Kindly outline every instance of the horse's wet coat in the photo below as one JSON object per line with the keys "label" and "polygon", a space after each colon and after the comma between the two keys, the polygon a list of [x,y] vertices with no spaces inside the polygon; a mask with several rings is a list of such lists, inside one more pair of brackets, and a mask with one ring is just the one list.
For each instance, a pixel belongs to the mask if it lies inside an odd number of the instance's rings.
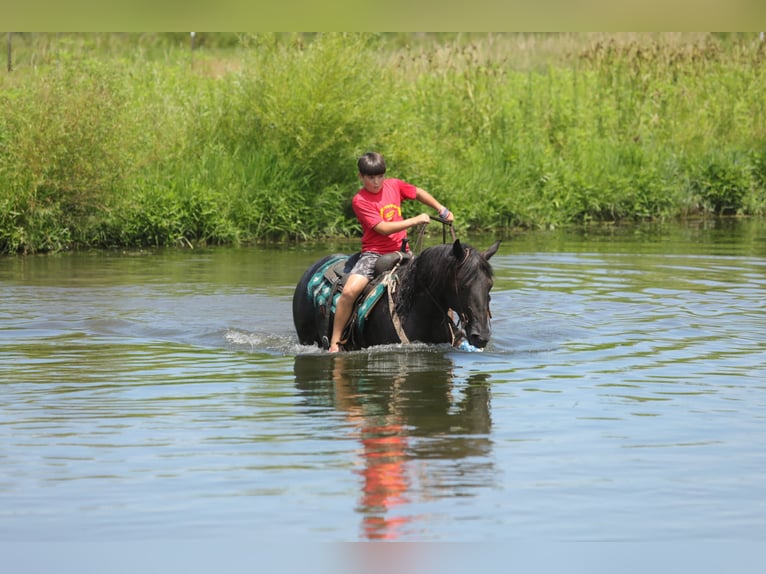
{"label": "horse's wet coat", "polygon": [[[497,251],[499,241],[483,253],[457,240],[453,244],[439,245],[428,248],[408,263],[395,269],[387,282],[395,286],[389,297],[379,297],[381,301],[365,310],[362,322],[356,312],[347,333],[348,338],[344,347],[348,350],[407,341],[456,344],[465,337],[472,346],[483,348],[490,338],[489,311],[489,292],[492,286],[492,270],[488,260]],[[346,256],[336,254],[321,259],[306,271],[297,285],[293,300],[293,318],[301,344],[322,344],[332,328],[332,303],[320,277]],[[450,316],[455,314],[460,323],[459,329]]]}

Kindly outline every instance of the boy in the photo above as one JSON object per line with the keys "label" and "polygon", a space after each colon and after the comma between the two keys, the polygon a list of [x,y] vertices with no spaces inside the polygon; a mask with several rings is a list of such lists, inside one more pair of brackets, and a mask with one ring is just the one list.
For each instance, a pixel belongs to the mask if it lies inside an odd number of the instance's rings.
{"label": "boy", "polygon": [[385,160],[381,154],[369,151],[358,159],[359,176],[363,186],[352,199],[352,207],[363,229],[361,254],[349,275],[337,301],[329,352],[339,352],[342,333],[351,315],[355,301],[373,277],[375,263],[380,256],[400,250],[408,229],[419,224],[428,224],[431,218],[425,213],[403,220],[401,213],[401,203],[403,199],[415,199],[437,211],[440,219],[450,222],[454,220],[453,214],[426,191],[399,179],[383,177],[386,171]]}

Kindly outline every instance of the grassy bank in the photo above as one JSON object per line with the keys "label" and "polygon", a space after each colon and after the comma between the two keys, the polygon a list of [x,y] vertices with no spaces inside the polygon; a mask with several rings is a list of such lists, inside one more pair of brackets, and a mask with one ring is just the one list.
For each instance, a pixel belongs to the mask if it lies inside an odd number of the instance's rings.
{"label": "grassy bank", "polygon": [[0,74],[0,253],[31,252],[80,247],[223,244],[359,233],[348,203],[357,186],[354,161],[361,152],[376,148],[388,157],[391,175],[405,178],[433,192],[457,214],[462,231],[729,214],[763,215],[766,209],[766,82],[763,71],[766,46],[754,35],[723,37],[707,35],[480,35],[474,36],[328,35],[315,36],[233,35],[200,37],[192,54],[187,36],[45,36],[18,40],[16,70]]}

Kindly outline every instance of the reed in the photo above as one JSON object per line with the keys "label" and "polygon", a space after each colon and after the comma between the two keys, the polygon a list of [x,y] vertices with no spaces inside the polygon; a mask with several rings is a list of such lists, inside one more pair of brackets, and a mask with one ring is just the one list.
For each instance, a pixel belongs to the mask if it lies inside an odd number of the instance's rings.
{"label": "reed", "polygon": [[457,214],[462,230],[502,231],[509,228],[725,215],[764,215],[766,208],[766,139],[764,46],[755,35],[543,35],[260,34],[204,36],[193,55],[183,35],[32,35],[23,38],[14,72],[0,76],[0,252],[25,253],[83,247],[181,246],[291,240],[359,234],[349,201],[358,186],[354,162],[360,153],[375,148],[388,157],[391,175],[405,178],[433,192]]}

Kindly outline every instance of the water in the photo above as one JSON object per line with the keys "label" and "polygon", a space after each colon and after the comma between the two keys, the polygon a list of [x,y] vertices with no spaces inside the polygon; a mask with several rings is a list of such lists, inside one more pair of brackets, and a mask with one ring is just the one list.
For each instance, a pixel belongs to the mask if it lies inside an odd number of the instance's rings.
{"label": "water", "polygon": [[[308,264],[329,251],[350,251],[356,243],[131,253],[87,253],[0,259],[0,540],[8,544],[226,539],[243,536],[335,542],[369,540],[434,541],[552,540],[559,541],[760,541],[766,536],[766,227],[759,221],[724,221],[695,226],[652,226],[596,232],[538,232],[507,238],[494,258],[493,339],[484,353],[468,353],[437,346],[387,347],[334,357],[296,342],[290,308],[294,285]],[[492,238],[470,240],[484,249]]]}

